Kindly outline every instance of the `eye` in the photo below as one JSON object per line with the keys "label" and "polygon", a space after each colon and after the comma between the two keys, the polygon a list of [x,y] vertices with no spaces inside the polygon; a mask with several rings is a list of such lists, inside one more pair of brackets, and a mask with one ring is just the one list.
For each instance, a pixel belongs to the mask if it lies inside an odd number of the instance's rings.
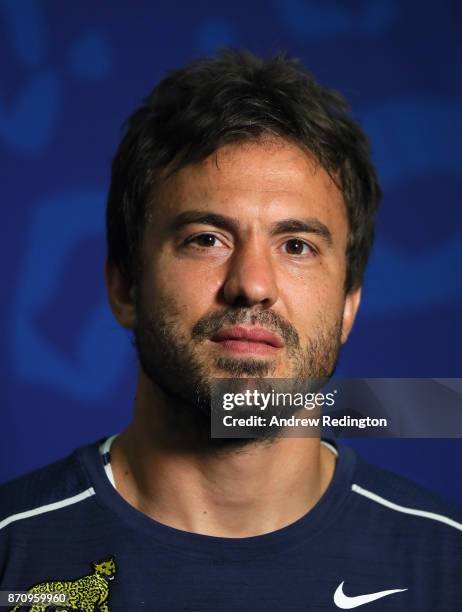
{"label": "eye", "polygon": [[292,255],[301,255],[316,254],[315,249],[308,243],[300,239],[294,238],[288,240],[284,242],[284,250],[287,254]]}
{"label": "eye", "polygon": [[224,246],[222,241],[215,235],[210,233],[202,233],[191,237],[186,240],[187,245],[191,244],[197,246],[201,248],[208,248],[220,246]]}

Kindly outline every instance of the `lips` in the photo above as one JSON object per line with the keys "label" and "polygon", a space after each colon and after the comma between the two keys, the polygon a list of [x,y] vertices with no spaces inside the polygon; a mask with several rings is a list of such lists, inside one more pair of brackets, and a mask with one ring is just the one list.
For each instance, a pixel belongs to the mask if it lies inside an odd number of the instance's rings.
{"label": "lips", "polygon": [[232,343],[237,342],[243,345],[246,343],[252,344],[263,345],[277,349],[284,346],[282,339],[277,335],[259,327],[253,327],[233,326],[235,327],[223,328],[210,339],[214,342],[223,343]]}

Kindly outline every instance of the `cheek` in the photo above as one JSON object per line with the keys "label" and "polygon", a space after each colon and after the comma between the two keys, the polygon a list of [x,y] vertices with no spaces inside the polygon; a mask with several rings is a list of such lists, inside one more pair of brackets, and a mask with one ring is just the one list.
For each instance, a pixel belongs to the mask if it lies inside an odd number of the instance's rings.
{"label": "cheek", "polygon": [[280,278],[280,299],[281,307],[285,312],[288,319],[295,325],[301,336],[309,337],[313,333],[313,329],[320,325],[333,324],[337,322],[342,313],[343,303],[343,291],[339,280],[334,281],[330,278],[319,276],[307,277],[301,274],[297,277],[293,276],[289,277],[287,275]]}
{"label": "cheek", "polygon": [[162,302],[174,305],[176,311],[188,324],[189,320],[194,323],[208,311],[215,304],[223,281],[218,271],[206,270],[193,262],[167,262],[158,261],[158,265],[152,266],[150,287],[151,299],[158,304]]}

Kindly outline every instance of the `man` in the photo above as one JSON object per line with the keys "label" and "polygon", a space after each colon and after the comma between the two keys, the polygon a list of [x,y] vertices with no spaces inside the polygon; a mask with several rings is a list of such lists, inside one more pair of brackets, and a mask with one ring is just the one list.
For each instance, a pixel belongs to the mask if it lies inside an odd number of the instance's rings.
{"label": "man", "polygon": [[318,85],[297,62],[281,56],[266,62],[246,53],[224,52],[215,58],[199,61],[166,76],[129,120],[127,131],[114,160],[107,212],[108,257],[105,273],[110,304],[118,323],[132,331],[140,364],[132,422],[123,433],[76,450],[70,457],[1,487],[0,583],[20,609],[17,591],[28,591],[28,597],[50,593],[67,595],[63,609],[100,610],[322,610],[347,609],[445,611],[462,609],[462,514],[426,491],[401,478],[366,464],[349,448],[314,437],[284,437],[281,429],[263,438],[215,438],[210,435],[211,396],[215,379],[320,379],[333,374],[341,345],[347,341],[359,306],[363,274],[372,243],[374,218],[380,193],[366,139],[339,95]]}

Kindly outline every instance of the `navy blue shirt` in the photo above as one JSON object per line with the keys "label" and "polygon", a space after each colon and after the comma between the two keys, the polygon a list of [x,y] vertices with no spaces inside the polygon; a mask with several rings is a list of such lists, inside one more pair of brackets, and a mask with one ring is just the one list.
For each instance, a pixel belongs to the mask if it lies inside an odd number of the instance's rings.
{"label": "navy blue shirt", "polygon": [[75,450],[70,456],[0,487],[0,590],[73,592],[67,609],[142,611],[320,611],[358,608],[371,611],[462,612],[462,511],[408,480],[364,462],[351,447],[326,442],[337,457],[334,478],[317,504],[304,516],[288,526],[268,534],[243,538],[223,538],[185,532],[156,522],[127,503],[110,483],[109,454],[101,454],[102,440]]}

